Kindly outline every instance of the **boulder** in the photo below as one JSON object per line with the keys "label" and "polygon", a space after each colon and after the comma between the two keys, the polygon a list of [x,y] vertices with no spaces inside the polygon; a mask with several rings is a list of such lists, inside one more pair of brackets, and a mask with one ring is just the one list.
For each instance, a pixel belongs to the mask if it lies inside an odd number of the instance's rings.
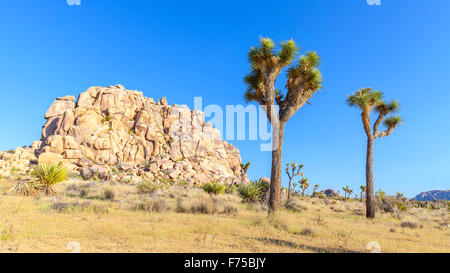
{"label": "boulder", "polygon": [[45,114],[45,118],[48,119],[52,117],[63,115],[66,110],[75,108],[75,104],[73,101],[65,100],[55,100]]}
{"label": "boulder", "polygon": [[59,154],[52,152],[45,152],[40,154],[38,160],[39,164],[48,164],[46,165],[55,164],[61,162],[62,162],[63,156],[60,154]]}

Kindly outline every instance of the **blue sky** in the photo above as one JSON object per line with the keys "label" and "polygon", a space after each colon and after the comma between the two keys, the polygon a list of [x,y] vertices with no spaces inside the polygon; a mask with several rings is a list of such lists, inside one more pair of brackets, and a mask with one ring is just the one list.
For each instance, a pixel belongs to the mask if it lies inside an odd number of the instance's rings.
{"label": "blue sky", "polygon": [[[366,142],[359,111],[345,105],[346,95],[362,87],[372,87],[383,91],[388,99],[399,99],[402,106],[400,114],[406,122],[388,138],[378,139],[375,144],[374,173],[375,189],[382,189],[389,193],[402,192],[409,196],[431,189],[448,189],[450,184],[450,124],[448,79],[450,75],[450,2],[446,0],[381,0],[382,6],[368,6],[365,0],[253,1],[167,1],[81,0],[81,6],[68,6],[65,0],[38,1],[32,0],[2,1],[0,12],[0,151],[25,145],[39,139],[44,113],[56,96],[77,95],[89,87],[122,84],[127,88],[143,91],[146,96],[158,98],[166,95],[170,103],[193,105],[193,96],[203,96],[203,104],[235,105],[243,103],[242,94],[245,88],[242,79],[249,69],[246,55],[251,45],[257,45],[259,36],[270,37],[278,42],[294,38],[303,51],[314,50],[322,57],[323,89],[286,124],[283,163],[296,161],[305,164],[304,172],[311,185],[319,184],[322,188],[340,189],[347,184],[359,193],[359,186],[365,183],[365,162]],[[270,153],[259,151],[259,141],[231,141],[240,149],[243,160],[252,162],[249,172],[250,177],[270,176]],[[282,88],[285,77],[280,75],[278,85]]]}

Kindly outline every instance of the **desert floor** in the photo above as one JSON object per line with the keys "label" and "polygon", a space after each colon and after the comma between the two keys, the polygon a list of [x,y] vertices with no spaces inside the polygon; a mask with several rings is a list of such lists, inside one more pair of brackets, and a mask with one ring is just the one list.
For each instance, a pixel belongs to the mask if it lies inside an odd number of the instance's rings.
{"label": "desert floor", "polygon": [[344,201],[296,197],[296,211],[283,209],[277,217],[268,217],[265,207],[259,204],[243,204],[235,194],[210,195],[199,189],[186,189],[182,187],[168,187],[149,194],[138,194],[135,186],[115,183],[72,180],[58,184],[55,188],[58,192],[58,196],[18,196],[8,193],[15,181],[2,179],[0,183],[0,252],[210,252],[369,252],[374,249],[383,252],[450,252],[450,232],[448,228],[448,209],[437,210],[413,208],[396,215],[378,212],[376,220],[366,220],[364,216],[364,204],[358,200]]}

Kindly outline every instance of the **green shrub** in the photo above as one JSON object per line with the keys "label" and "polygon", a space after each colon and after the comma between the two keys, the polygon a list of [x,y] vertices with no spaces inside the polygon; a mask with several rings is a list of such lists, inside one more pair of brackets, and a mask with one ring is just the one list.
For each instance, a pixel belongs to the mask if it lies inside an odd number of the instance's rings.
{"label": "green shrub", "polygon": [[154,192],[160,188],[160,186],[152,182],[148,181],[141,181],[137,186],[137,192],[140,194],[150,194]]}
{"label": "green shrub", "polygon": [[202,188],[205,192],[215,194],[215,195],[219,194],[223,194],[225,191],[225,186],[217,182],[210,182],[203,185]]}
{"label": "green shrub", "polygon": [[238,196],[242,198],[243,202],[249,202],[247,203],[255,202],[259,200],[260,200],[261,190],[261,185],[258,184],[260,183],[251,183],[247,184],[243,184],[239,186],[238,191]]}
{"label": "green shrub", "polygon": [[68,176],[66,169],[62,166],[62,162],[58,164],[54,164],[50,165],[45,164],[41,164],[35,167],[32,172],[32,176],[36,178],[37,185],[36,186],[38,190],[43,191],[45,195],[51,195],[57,193],[52,187],[56,184],[67,180]]}

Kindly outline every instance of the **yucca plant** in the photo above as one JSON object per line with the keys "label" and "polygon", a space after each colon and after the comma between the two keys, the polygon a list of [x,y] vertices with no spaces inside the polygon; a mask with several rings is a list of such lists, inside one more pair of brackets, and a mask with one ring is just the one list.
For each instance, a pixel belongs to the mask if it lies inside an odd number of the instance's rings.
{"label": "yucca plant", "polygon": [[252,183],[240,185],[238,189],[238,196],[241,197],[243,202],[245,202],[249,203],[258,201],[260,199],[261,191],[261,185],[258,183],[253,183],[252,181]]}
{"label": "yucca plant", "polygon": [[52,165],[44,164],[40,164],[35,167],[32,172],[32,176],[36,178],[36,188],[41,191],[46,195],[52,195],[57,193],[53,188],[54,185],[61,182],[66,181],[68,177],[67,170],[63,166],[61,162],[57,164],[50,164]]}
{"label": "yucca plant", "polygon": [[219,194],[223,194],[225,191],[225,186],[217,182],[210,182],[203,185],[202,188],[205,192],[215,194],[215,195]]}

